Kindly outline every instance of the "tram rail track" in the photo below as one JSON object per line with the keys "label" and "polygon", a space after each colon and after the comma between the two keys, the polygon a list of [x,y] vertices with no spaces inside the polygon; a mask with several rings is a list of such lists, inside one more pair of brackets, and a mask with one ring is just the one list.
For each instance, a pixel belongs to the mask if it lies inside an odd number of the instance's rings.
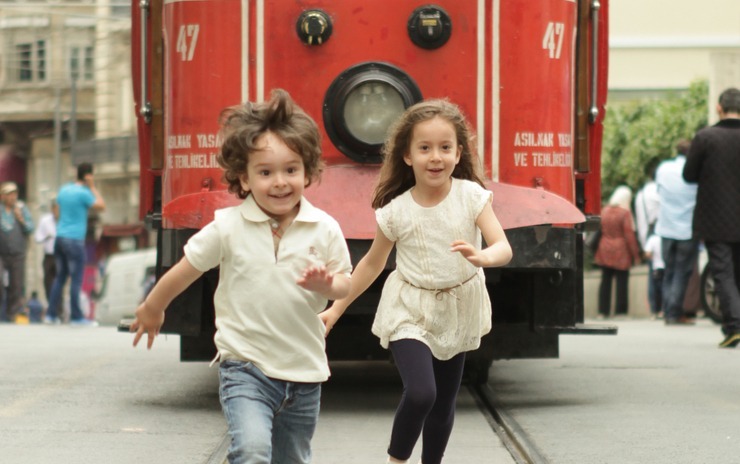
{"label": "tram rail track", "polygon": [[[513,417],[497,401],[494,393],[488,385],[467,385],[468,390],[482,414],[493,431],[500,439],[517,464],[548,464],[548,460],[543,456],[534,443]],[[230,439],[227,431],[222,438],[219,444],[203,464],[228,464],[227,457]]]}
{"label": "tram rail track", "polygon": [[224,434],[219,444],[214,450],[213,452],[203,464],[228,464],[228,451],[230,443],[230,437],[227,430]]}
{"label": "tram rail track", "polygon": [[497,400],[494,393],[488,384],[468,385],[468,389],[482,413],[493,430],[499,437],[517,464],[549,464],[547,460],[527,434],[518,423],[500,404]]}

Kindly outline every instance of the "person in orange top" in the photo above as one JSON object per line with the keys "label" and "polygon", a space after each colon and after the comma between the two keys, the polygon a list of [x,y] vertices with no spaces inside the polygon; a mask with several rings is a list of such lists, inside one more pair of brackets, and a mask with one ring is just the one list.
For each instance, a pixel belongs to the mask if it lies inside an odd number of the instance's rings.
{"label": "person in orange top", "polygon": [[640,261],[640,252],[635,233],[635,228],[631,208],[632,191],[626,186],[619,186],[612,195],[607,205],[603,208],[601,218],[601,238],[593,261],[602,268],[602,276],[599,291],[599,317],[606,318],[610,316],[611,306],[612,281],[616,279],[616,300],[615,315],[627,315],[628,311],[629,279],[629,269]]}

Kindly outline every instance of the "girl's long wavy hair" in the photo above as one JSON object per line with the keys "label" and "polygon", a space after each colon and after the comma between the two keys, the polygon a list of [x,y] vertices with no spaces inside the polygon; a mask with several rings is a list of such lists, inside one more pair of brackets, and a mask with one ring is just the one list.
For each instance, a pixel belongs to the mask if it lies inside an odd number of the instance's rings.
{"label": "girl's long wavy hair", "polygon": [[221,136],[223,141],[217,161],[224,170],[223,179],[228,185],[228,190],[244,200],[250,193],[243,189],[239,177],[246,173],[249,156],[260,149],[257,145],[258,139],[267,132],[271,132],[281,139],[288,147],[302,158],[308,186],[314,181],[319,179],[323,168],[323,161],[321,157],[321,137],[316,122],[296,104],[285,90],[274,89],[268,101],[257,103],[248,102],[242,105],[233,106],[223,110],[220,115]]}
{"label": "girl's long wavy hair", "polygon": [[484,187],[482,169],[475,149],[474,136],[462,112],[458,106],[445,99],[435,99],[418,103],[408,108],[394,124],[389,128],[389,136],[383,148],[383,164],[380,171],[378,183],[375,189],[371,206],[376,209],[384,206],[397,196],[408,190],[416,184],[412,168],[404,162],[404,157],[410,150],[414,127],[420,123],[438,117],[448,121],[454,128],[458,145],[462,146],[460,161],[452,172],[452,177],[474,181]]}

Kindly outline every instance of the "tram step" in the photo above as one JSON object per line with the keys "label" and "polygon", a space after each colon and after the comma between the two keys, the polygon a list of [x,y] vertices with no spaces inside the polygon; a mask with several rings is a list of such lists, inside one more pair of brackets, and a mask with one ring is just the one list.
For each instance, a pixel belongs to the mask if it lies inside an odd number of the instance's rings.
{"label": "tram step", "polygon": [[124,318],[118,323],[117,327],[117,331],[120,332],[130,332],[130,328],[134,320],[135,319]]}
{"label": "tram step", "polygon": [[618,327],[614,325],[600,324],[592,324],[578,323],[573,326],[557,328],[558,331],[562,334],[571,334],[594,335],[616,335],[618,331]]}

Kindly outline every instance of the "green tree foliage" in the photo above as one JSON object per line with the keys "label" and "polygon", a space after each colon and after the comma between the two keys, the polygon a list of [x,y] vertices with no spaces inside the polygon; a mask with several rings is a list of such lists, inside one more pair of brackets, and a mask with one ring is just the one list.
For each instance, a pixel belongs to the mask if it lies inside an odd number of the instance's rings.
{"label": "green tree foliage", "polygon": [[681,139],[691,139],[696,131],[707,124],[707,107],[708,85],[707,81],[694,81],[686,92],[674,93],[660,99],[646,99],[608,108],[604,124],[604,141],[602,155],[602,198],[607,199],[618,185],[628,185],[635,192],[648,180],[649,174],[646,167],[674,156],[676,143]]}

